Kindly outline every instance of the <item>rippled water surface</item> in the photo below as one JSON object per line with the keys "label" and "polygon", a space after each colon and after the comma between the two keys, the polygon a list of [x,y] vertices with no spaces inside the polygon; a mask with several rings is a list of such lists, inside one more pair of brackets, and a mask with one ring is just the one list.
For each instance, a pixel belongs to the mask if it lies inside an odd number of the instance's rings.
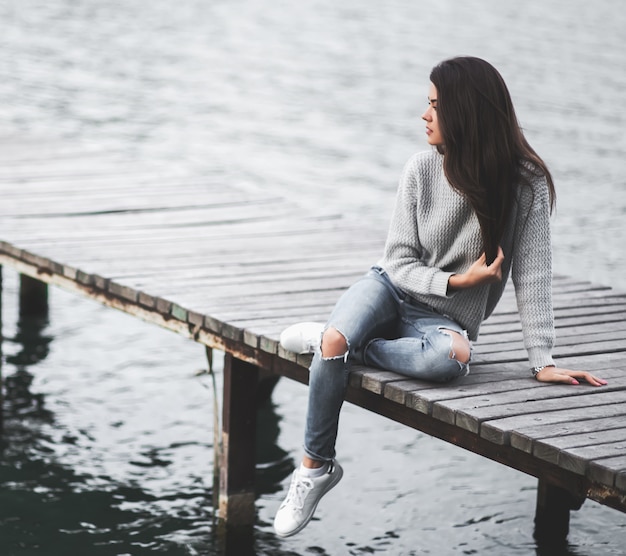
{"label": "rippled water surface", "polygon": [[[554,230],[555,271],[626,289],[624,250],[626,206],[626,66],[626,9],[621,1],[546,0],[521,3],[486,0],[424,2],[240,0],[0,0],[0,137],[38,136],[97,146],[140,162],[159,161],[213,182],[299,195],[304,207],[331,203],[382,226],[387,222],[399,171],[412,152],[426,148],[421,120],[431,67],[445,57],[464,53],[485,57],[496,65],[507,80],[528,138],[552,168],[560,197]],[[17,276],[4,268],[3,312],[5,399],[5,449],[0,462],[0,555],[232,554],[215,540],[212,513],[212,383],[196,373],[206,366],[203,347],[98,305],[53,289],[49,323],[17,321]],[[257,554],[454,554],[537,555],[532,536],[536,480],[350,406],[343,413],[339,451],[347,476],[320,507],[315,521],[299,536],[282,542],[274,537],[270,525],[293,460],[299,458],[306,388],[283,379],[260,419],[265,434],[258,456],[258,516],[253,544]],[[587,501],[573,516],[568,555],[622,554],[626,545],[625,515]]]}

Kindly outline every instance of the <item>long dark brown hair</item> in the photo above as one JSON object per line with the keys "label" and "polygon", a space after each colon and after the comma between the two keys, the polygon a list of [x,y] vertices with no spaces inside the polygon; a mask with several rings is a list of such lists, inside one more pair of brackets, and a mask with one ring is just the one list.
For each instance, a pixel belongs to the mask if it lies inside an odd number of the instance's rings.
{"label": "long dark brown hair", "polygon": [[492,65],[481,59],[473,57],[459,57],[444,61],[433,68],[430,78],[437,90],[437,116],[444,143],[438,149],[444,156],[444,172],[451,185],[469,200],[478,218],[485,252],[489,264],[495,259],[515,198],[515,189],[522,184],[530,186],[527,172],[546,176],[550,197],[550,209],[554,206],[556,195],[552,177],[546,165],[526,140],[518,122],[507,86],[500,74]]}

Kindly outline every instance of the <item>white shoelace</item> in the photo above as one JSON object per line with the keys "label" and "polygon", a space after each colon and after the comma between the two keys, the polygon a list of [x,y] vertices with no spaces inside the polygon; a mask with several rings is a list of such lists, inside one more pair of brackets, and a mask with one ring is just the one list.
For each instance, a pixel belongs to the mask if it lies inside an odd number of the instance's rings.
{"label": "white shoelace", "polygon": [[292,481],[286,498],[282,506],[292,505],[293,509],[299,511],[303,509],[304,504],[307,494],[312,490],[314,485],[312,480],[306,477],[302,477],[301,475],[296,473]]}

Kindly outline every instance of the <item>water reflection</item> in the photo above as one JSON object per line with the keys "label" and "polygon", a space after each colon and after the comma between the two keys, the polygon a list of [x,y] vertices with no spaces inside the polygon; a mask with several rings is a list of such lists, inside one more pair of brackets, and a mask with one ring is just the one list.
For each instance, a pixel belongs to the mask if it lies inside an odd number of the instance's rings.
{"label": "water reflection", "polygon": [[555,543],[541,542],[536,548],[536,556],[593,556],[594,552],[583,552],[578,550],[577,547],[568,543]]}
{"label": "water reflection", "polygon": [[4,377],[5,401],[5,412],[12,415],[29,415],[34,414],[44,418],[45,412],[43,407],[44,403],[43,395],[32,392],[30,388],[34,377],[28,368],[42,361],[48,356],[53,338],[45,333],[48,323],[47,317],[20,316],[15,336],[4,339],[8,343],[16,344],[18,350],[15,354],[6,356],[6,363],[15,367],[15,373]]}
{"label": "water reflection", "polygon": [[282,488],[281,484],[284,480],[294,469],[294,462],[292,456],[278,445],[278,438],[280,431],[280,419],[276,411],[276,406],[268,400],[258,408],[257,419],[257,434],[256,497],[280,491]]}
{"label": "water reflection", "polygon": [[[45,335],[44,331],[48,324],[47,286],[29,277],[20,276],[21,287],[19,292],[20,298],[20,307],[16,335],[5,340],[18,347],[18,351],[14,354],[6,357],[6,362],[16,368],[15,373],[2,380],[3,375],[0,369],[0,433],[4,426],[5,400],[7,410],[13,414],[27,414],[34,410],[37,414],[43,411],[43,396],[31,394],[30,387],[34,376],[27,370],[28,366],[36,364],[46,358],[49,353],[49,347],[52,337]],[[3,354],[2,303],[1,297],[3,293],[2,266],[0,268],[0,365],[2,365]],[[35,291],[42,295],[32,295]]]}
{"label": "water reflection", "polygon": [[[248,554],[284,554],[273,534],[259,531],[258,524],[249,528],[218,528],[211,505],[212,491],[201,482],[180,488],[174,483],[156,491],[141,475],[123,481],[99,472],[96,464],[92,469],[76,463],[65,464],[63,455],[71,451],[88,450],[81,462],[95,456],[80,432],[74,433],[55,423],[55,413],[45,408],[44,394],[37,392],[37,375],[46,371],[40,364],[49,356],[54,338],[47,318],[21,316],[13,334],[3,340],[10,353],[6,358],[6,370],[4,412],[6,417],[0,466],[0,553],[23,556],[44,551],[48,555],[85,554],[94,555],[147,554],[244,556]],[[288,453],[279,446],[280,419],[268,393],[272,390],[272,380],[263,384],[257,419],[257,498],[278,491],[295,464]],[[128,460],[133,464],[146,469],[146,475],[160,467],[166,474],[173,461],[160,455],[163,450],[170,455],[179,446],[174,445],[164,448],[145,446],[142,461]]]}
{"label": "water reflection", "polygon": [[[0,554],[20,555],[38,553],[42,550],[49,556],[73,554],[106,555],[131,554],[135,555],[159,553],[177,555],[198,554],[211,544],[209,527],[211,512],[206,503],[208,493],[202,488],[189,488],[182,492],[161,492],[156,496],[134,482],[120,483],[109,477],[82,472],[63,464],[59,455],[77,445],[78,439],[68,434],[56,435],[53,413],[45,409],[43,394],[36,392],[34,386],[37,365],[48,357],[53,336],[47,333],[48,318],[20,315],[14,336],[3,338],[11,354],[6,356],[5,371],[13,371],[4,378],[4,416],[3,447],[0,462]],[[175,538],[180,531],[188,532],[183,542]],[[159,460],[151,465],[162,465]]]}
{"label": "water reflection", "polygon": [[[15,435],[11,434],[13,455],[3,457],[0,467],[0,479],[4,487],[0,490],[0,546],[3,554],[26,555],[43,549],[47,555],[87,554],[91,555],[146,554],[159,553],[177,555],[196,554],[193,543],[199,548],[206,545],[206,536],[195,543],[189,541],[180,543],[167,537],[178,532],[194,528],[202,507],[201,500],[187,499],[189,510],[185,512],[151,511],[150,507],[165,503],[168,499],[152,497],[138,486],[109,484],[106,488],[90,488],[91,482],[107,480],[77,473],[57,463],[40,448],[50,439],[33,435],[24,443],[25,438],[16,446]],[[25,458],[21,450],[27,450],[29,458]]]}
{"label": "water reflection", "polygon": [[[258,500],[261,496],[281,491],[284,479],[294,470],[294,462],[290,454],[281,448],[278,443],[278,439],[280,431],[280,418],[277,413],[275,405],[268,396],[276,382],[274,379],[266,377],[260,381],[259,389],[260,393],[257,417],[257,429],[255,495]],[[223,523],[216,523],[215,535],[217,554],[221,556],[246,556],[260,554],[286,555],[294,552],[283,552],[280,547],[279,541],[274,534],[262,531],[262,527],[270,524],[260,523],[257,514],[257,524],[250,526],[228,526]]]}

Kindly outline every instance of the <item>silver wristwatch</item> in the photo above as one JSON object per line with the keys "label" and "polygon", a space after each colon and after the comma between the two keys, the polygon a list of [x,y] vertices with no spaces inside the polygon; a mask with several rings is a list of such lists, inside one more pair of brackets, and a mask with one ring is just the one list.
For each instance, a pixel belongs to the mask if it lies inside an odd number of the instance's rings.
{"label": "silver wristwatch", "polygon": [[533,377],[536,377],[538,373],[542,370],[547,367],[555,367],[555,365],[553,364],[547,364],[549,365],[545,365],[531,368],[531,370]]}

